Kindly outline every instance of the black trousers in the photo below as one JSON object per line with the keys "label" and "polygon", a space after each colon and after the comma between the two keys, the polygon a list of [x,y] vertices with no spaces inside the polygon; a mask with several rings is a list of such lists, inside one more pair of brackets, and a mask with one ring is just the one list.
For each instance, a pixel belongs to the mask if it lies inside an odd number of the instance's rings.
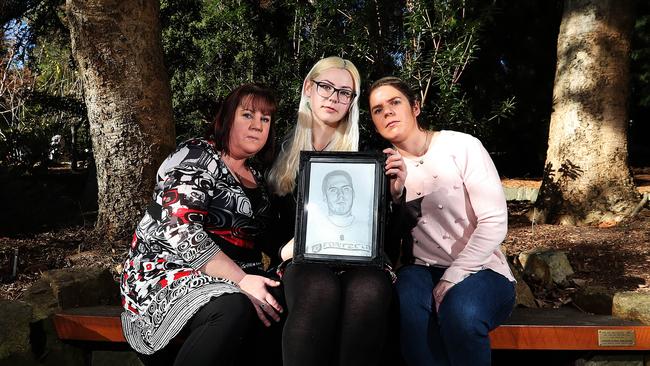
{"label": "black trousers", "polygon": [[[267,328],[259,319],[249,298],[241,293],[232,293],[213,298],[200,309],[189,321],[180,334],[185,339],[181,344],[173,342],[152,355],[138,355],[145,365],[170,365],[179,366],[190,365],[194,366],[207,365],[282,365],[281,356],[281,343],[282,321]],[[285,308],[282,286],[268,289]],[[270,276],[263,273],[254,274]]]}

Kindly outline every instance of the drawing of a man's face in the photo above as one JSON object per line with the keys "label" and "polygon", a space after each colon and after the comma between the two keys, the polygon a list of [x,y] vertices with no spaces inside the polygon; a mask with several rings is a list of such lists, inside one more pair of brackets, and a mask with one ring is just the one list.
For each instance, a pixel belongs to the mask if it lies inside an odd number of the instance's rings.
{"label": "drawing of a man's face", "polygon": [[330,215],[349,215],[354,199],[354,190],[351,178],[347,172],[338,170],[330,172],[326,175],[323,181],[323,191],[327,203],[328,209]]}

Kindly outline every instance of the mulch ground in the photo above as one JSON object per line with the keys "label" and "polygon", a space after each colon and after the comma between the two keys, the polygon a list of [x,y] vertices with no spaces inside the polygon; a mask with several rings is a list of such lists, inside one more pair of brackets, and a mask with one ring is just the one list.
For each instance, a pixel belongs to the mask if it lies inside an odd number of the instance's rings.
{"label": "mulch ground", "polygon": [[557,307],[571,302],[571,294],[578,290],[578,286],[602,286],[614,292],[627,291],[648,291],[650,284],[650,209],[645,208],[633,219],[618,226],[605,228],[591,227],[575,227],[552,225],[532,225],[524,215],[530,207],[530,203],[509,203],[510,222],[508,235],[503,245],[509,258],[512,259],[523,252],[539,248],[546,248],[565,251],[575,273],[565,288],[560,286],[551,288],[536,287],[529,282],[539,305],[545,307]]}

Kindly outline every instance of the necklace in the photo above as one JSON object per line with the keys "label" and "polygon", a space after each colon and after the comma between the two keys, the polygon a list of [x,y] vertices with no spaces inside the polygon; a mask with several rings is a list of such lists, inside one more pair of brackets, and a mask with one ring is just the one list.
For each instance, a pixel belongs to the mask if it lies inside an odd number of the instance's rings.
{"label": "necklace", "polygon": [[255,179],[250,168],[245,164],[241,165],[241,168],[237,169],[231,167],[232,162],[228,162],[233,159],[225,156],[222,160],[227,169],[231,174],[237,183],[247,188],[252,188],[247,186],[247,184],[251,184],[247,178],[245,174],[249,173],[253,176],[253,180]]}
{"label": "necklace", "polygon": [[401,153],[402,157],[408,160],[415,162],[415,167],[417,167],[424,164],[424,156],[428,151],[430,139],[432,135],[433,134],[429,131],[424,132],[426,135],[424,144],[420,150],[421,151],[417,154],[412,155],[418,158],[416,159],[410,158],[405,156],[403,152],[404,150],[399,149],[396,145],[395,148]]}
{"label": "necklace", "polygon": [[313,141],[311,144],[312,147],[312,151],[322,152],[323,151],[330,145],[333,140],[331,140],[321,149],[316,149],[314,145],[313,146]]}

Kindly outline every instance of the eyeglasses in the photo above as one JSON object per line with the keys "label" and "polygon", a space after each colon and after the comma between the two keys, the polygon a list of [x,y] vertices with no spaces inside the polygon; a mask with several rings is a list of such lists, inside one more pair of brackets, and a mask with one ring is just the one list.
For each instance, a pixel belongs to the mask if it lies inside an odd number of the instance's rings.
{"label": "eyeglasses", "polygon": [[347,104],[351,102],[356,96],[354,92],[348,89],[342,89],[336,88],[329,83],[313,80],[311,81],[316,84],[317,88],[316,89],[318,95],[324,98],[329,98],[335,93],[337,93],[337,100],[341,103]]}

